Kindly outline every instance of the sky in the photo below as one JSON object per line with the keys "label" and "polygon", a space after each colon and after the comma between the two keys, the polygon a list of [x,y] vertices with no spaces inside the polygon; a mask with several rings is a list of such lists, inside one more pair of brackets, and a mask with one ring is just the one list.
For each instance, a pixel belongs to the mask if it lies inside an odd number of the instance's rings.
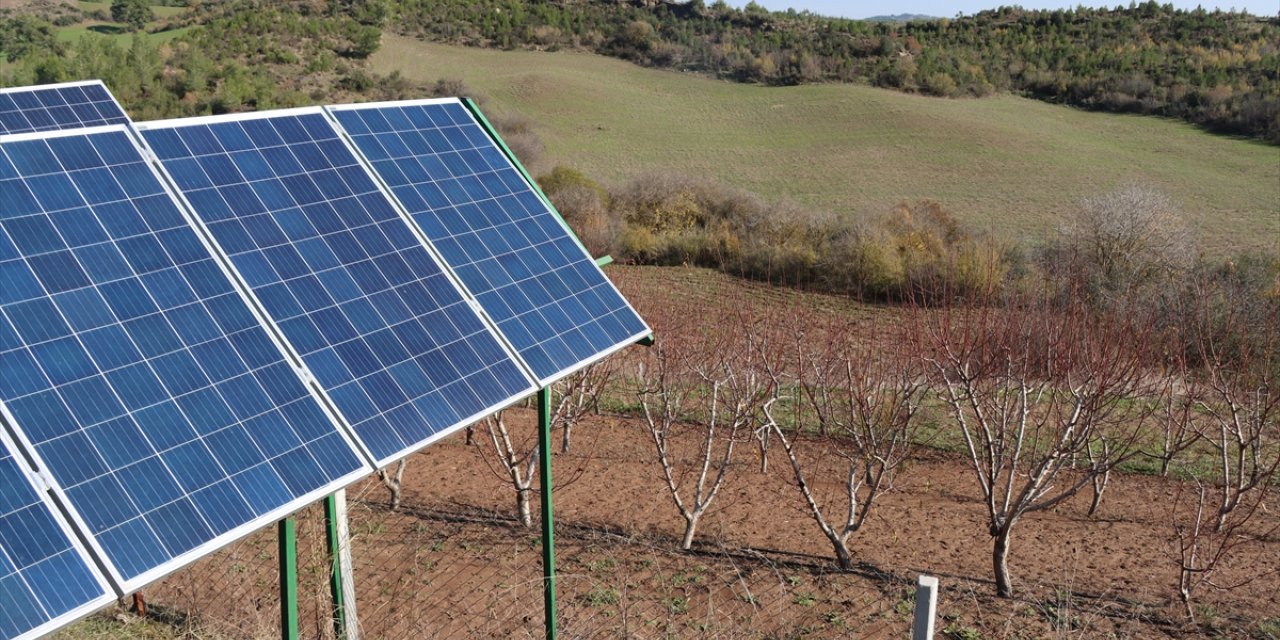
{"label": "sky", "polygon": [[[981,10],[996,8],[1002,4],[1008,6],[1016,5],[1031,9],[1071,8],[1081,4],[1088,6],[1128,6],[1129,0],[1110,0],[1104,2],[1013,0],[965,0],[948,2],[941,0],[877,0],[854,2],[835,0],[755,0],[770,10],[808,10],[821,15],[854,18],[864,18],[878,15],[919,14],[942,17],[953,17],[958,13],[972,14]],[[1198,4],[1208,9],[1214,8],[1245,10],[1256,15],[1276,15],[1280,8],[1280,3],[1275,0],[1207,0],[1195,1],[1176,0],[1171,3],[1180,9],[1194,9]],[[742,1],[733,4],[741,6],[747,3]],[[1169,0],[1158,0],[1163,4]]]}

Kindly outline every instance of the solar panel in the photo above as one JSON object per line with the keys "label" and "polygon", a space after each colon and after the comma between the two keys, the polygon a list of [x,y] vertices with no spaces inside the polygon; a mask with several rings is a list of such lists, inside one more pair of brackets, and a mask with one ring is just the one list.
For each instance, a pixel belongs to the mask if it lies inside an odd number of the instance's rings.
{"label": "solar panel", "polygon": [[79,82],[0,89],[0,135],[81,128],[113,124],[126,124],[130,119],[100,80]]}
{"label": "solar panel", "polygon": [[381,465],[531,393],[532,382],[355,156],[319,108],[141,124],[139,130],[181,192],[289,342]]}
{"label": "solar panel", "polygon": [[16,435],[53,479],[53,487],[124,593],[368,473],[368,467],[302,379],[180,209],[123,125],[93,129],[12,136],[0,140],[0,327],[0,400],[13,418]]}
{"label": "solar panel", "polygon": [[0,638],[32,638],[47,632],[111,602],[114,596],[86,559],[86,552],[74,537],[66,523],[57,513],[46,492],[33,486],[16,449],[4,430],[0,428],[0,604]]}
{"label": "solar panel", "polygon": [[567,229],[463,105],[455,99],[329,107],[331,113],[402,206],[419,225],[449,265],[544,385],[647,335],[651,332]]}

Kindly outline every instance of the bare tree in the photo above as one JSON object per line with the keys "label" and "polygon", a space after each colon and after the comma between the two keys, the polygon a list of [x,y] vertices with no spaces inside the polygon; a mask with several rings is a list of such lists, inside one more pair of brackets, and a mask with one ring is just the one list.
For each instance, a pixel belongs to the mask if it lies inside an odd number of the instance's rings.
{"label": "bare tree", "polygon": [[1223,514],[1221,494],[1196,477],[1193,482],[1183,483],[1176,493],[1169,513],[1176,540],[1175,558],[1178,568],[1178,595],[1189,621],[1195,622],[1193,597],[1204,587],[1220,590],[1230,590],[1242,587],[1262,577],[1273,575],[1279,571],[1279,567],[1257,568],[1247,577],[1230,582],[1218,580],[1220,571],[1241,548],[1272,536],[1280,530],[1280,522],[1273,517],[1269,525],[1255,526],[1266,511],[1265,498],[1275,488],[1270,484],[1263,484],[1259,491],[1246,494],[1245,498]]}
{"label": "bare tree", "polygon": [[[667,489],[686,524],[680,548],[690,549],[700,520],[718,495],[731,468],[736,447],[761,419],[760,409],[769,396],[768,378],[752,367],[751,342],[757,338],[749,309],[708,324],[701,324],[696,313],[681,300],[650,319],[661,338],[644,355],[637,367],[637,394]],[[695,446],[696,454],[688,455]]]}
{"label": "bare tree", "polygon": [[[863,526],[878,497],[891,489],[895,477],[909,455],[916,433],[918,411],[927,385],[903,335],[872,331],[869,336],[857,337],[849,320],[820,318],[815,312],[795,311],[786,326],[796,385],[787,392],[798,396],[795,424],[790,436],[774,418],[769,402],[764,406],[770,429],[775,433],[790,463],[796,484],[812,518],[830,542],[841,570],[852,569],[853,561],[847,542]],[[828,497],[840,515],[838,520],[823,507],[824,495],[810,480],[824,457],[831,455],[841,458],[845,472],[841,489]],[[810,423],[816,424],[817,437],[806,433]],[[783,389],[782,381],[774,382],[774,389]],[[801,454],[803,448],[811,448],[808,455]]]}
{"label": "bare tree", "polygon": [[1193,283],[1194,307],[1183,337],[1199,367],[1189,377],[1187,423],[1211,456],[1183,465],[1183,472],[1192,479],[1179,487],[1169,512],[1176,542],[1174,557],[1178,567],[1178,594],[1189,620],[1195,622],[1193,598],[1203,587],[1227,591],[1280,571],[1278,567],[1254,569],[1247,578],[1224,582],[1221,571],[1242,548],[1280,532],[1280,520],[1267,511],[1266,503],[1280,487],[1280,306],[1272,301],[1254,305],[1240,304],[1239,291],[1210,278]]}
{"label": "bare tree", "polygon": [[[514,493],[515,503],[515,515],[523,526],[530,527],[533,523],[531,503],[532,497],[540,490],[533,486],[540,461],[538,426],[532,419],[520,426],[519,411],[509,408],[487,417],[480,423],[487,438],[481,438],[482,444],[476,450],[481,459],[495,476],[508,483]],[[560,490],[574,483],[584,475],[587,467],[580,465],[558,478],[554,490]],[[553,410],[553,428],[556,415]],[[517,417],[512,421],[513,411]]]}
{"label": "bare tree", "polygon": [[569,453],[571,446],[573,428],[586,416],[594,413],[599,414],[599,402],[609,387],[619,366],[615,359],[605,359],[574,373],[552,386],[552,425],[561,430],[561,453]]}
{"label": "bare tree", "polygon": [[1157,451],[1149,455],[1159,460],[1160,476],[1166,477],[1175,458],[1194,445],[1200,438],[1200,434],[1193,424],[1193,418],[1197,417],[1195,412],[1196,402],[1192,389],[1194,382],[1185,364],[1185,359],[1179,358],[1178,366],[1166,379],[1159,395],[1155,422],[1157,429],[1154,440],[1158,447]]}
{"label": "bare tree", "polygon": [[1252,492],[1263,491],[1276,482],[1276,472],[1280,464],[1280,379],[1280,307],[1260,321],[1245,322],[1235,309],[1228,307],[1212,323],[1207,315],[1216,305],[1212,296],[1205,295],[1206,309],[1196,327],[1195,343],[1205,370],[1204,380],[1196,403],[1200,419],[1192,421],[1197,433],[1214,451],[1217,459],[1215,484],[1219,494],[1214,531],[1219,532],[1224,528],[1230,515]]}
{"label": "bare tree", "polygon": [[[501,411],[484,419],[483,424],[489,437],[488,441],[492,447],[493,457],[498,462],[499,468],[493,471],[509,480],[515,493],[516,502],[515,506],[517,518],[524,527],[531,527],[533,523],[530,497],[532,490],[532,482],[537,469],[538,461],[536,435],[519,440],[513,440],[506,418],[506,411]],[[485,457],[486,463],[491,461],[490,457]]]}
{"label": "bare tree", "polygon": [[1139,185],[1128,185],[1111,192],[1085,199],[1076,214],[1061,231],[1062,257],[1068,262],[1060,266],[1068,269],[1077,286],[1083,287],[1096,297],[1107,298],[1130,293],[1134,290],[1184,269],[1191,264],[1194,254],[1187,230],[1181,214],[1169,196],[1153,188]]}
{"label": "bare tree", "polygon": [[933,312],[915,311],[922,334],[923,358],[933,372],[959,430],[986,509],[993,546],[992,560],[998,596],[1009,597],[1013,591],[1008,562],[1012,530],[1024,515],[1057,506],[1134,452],[1146,403],[1126,402],[1144,393],[1140,354],[1148,331],[1132,316],[1093,314],[1077,301],[1063,309],[1050,306],[1038,298],[995,306],[988,300],[969,301]]}

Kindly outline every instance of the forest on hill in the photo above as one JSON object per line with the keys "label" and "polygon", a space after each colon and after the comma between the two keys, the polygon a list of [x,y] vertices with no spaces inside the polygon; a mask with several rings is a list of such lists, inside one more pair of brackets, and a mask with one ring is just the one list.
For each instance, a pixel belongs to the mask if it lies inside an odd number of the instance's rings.
{"label": "forest on hill", "polygon": [[[1032,13],[1003,9],[960,20],[891,25],[826,19],[806,14],[762,12],[755,4],[738,11],[721,4],[542,3],[523,0],[486,0],[480,3],[362,0],[286,2],[247,0],[200,4],[162,17],[160,10],[116,36],[65,38],[68,25],[102,29],[119,24],[98,4],[33,0],[18,10],[0,10],[0,87],[100,77],[139,120],[342,102],[444,95],[479,95],[455,79],[430,83],[372,71],[367,59],[381,46],[383,32],[392,28],[473,44],[554,47],[563,42],[657,64],[660,50],[687,51],[677,58],[692,65],[698,41],[707,45],[706,54],[756,51],[754,60],[808,59],[814,80],[857,80],[865,63],[930,77],[932,60],[952,60],[989,88],[996,73],[929,52],[946,48],[931,42],[971,40],[965,52],[1004,51],[981,35],[986,28],[1011,39],[1037,24]],[[543,187],[593,252],[640,264],[700,265],[759,280],[880,300],[895,300],[945,273],[953,290],[982,290],[1001,283],[1009,287],[1054,274],[1102,301],[1140,288],[1157,298],[1180,289],[1163,287],[1192,271],[1223,277],[1264,298],[1275,299],[1280,265],[1272,254],[1236,250],[1227,261],[1196,251],[1194,242],[1173,241],[1187,234],[1182,219],[1165,215],[1178,207],[1157,191],[1136,184],[1105,195],[1095,208],[1106,211],[1135,198],[1142,206],[1123,206],[1130,223],[1124,234],[1142,245],[1124,247],[1122,263],[1103,270],[1083,268],[1081,249],[1091,233],[1109,234],[1116,221],[1085,225],[1074,239],[1063,236],[1034,247],[975,230],[938,201],[903,202],[881,216],[850,216],[777,202],[706,180],[641,175],[627,185],[601,185],[570,167],[539,177]],[[1171,39],[1135,38],[1133,47],[1081,47],[1081,54],[1175,60],[1204,86],[1251,87],[1249,91],[1216,106],[1253,104],[1270,115],[1271,136],[1277,132],[1277,24],[1238,14],[1183,12],[1148,4],[1130,10],[1101,11],[1088,23],[1101,42],[1119,38],[1120,27],[1169,30],[1179,20],[1236,26],[1201,29],[1205,53],[1219,46],[1241,50],[1241,65],[1207,66],[1194,56],[1173,53],[1171,42],[1190,41],[1191,34]],[[526,163],[542,149],[529,121],[499,117],[494,123]],[[729,75],[747,81],[782,82],[783,67],[765,65],[766,75]],[[1069,40],[1028,36],[1028,45],[1047,50]],[[628,32],[643,32],[646,44],[623,47]],[[1033,56],[1009,53],[1024,69],[1039,65]],[[1044,25],[1057,24],[1052,16],[1081,16],[1082,11],[1042,14]],[[1247,83],[1235,75],[1245,68],[1257,71],[1256,80]],[[863,56],[853,43],[881,42]]]}
{"label": "forest on hill", "polygon": [[[355,64],[377,48],[381,32],[388,31],[446,43],[510,49],[575,49],[622,58],[642,65],[703,73],[733,81],[779,85],[821,82],[853,82],[942,97],[978,97],[1004,91],[1089,109],[1179,118],[1214,131],[1280,142],[1280,17],[1198,9],[1185,11],[1151,1],[1126,8],[1036,11],[1006,6],[968,16],[895,22],[830,18],[806,12],[770,12],[752,1],[740,10],[723,2],[644,0],[366,0],[265,2],[240,0],[216,3],[189,3],[192,10],[151,24],[139,17],[132,26],[160,35],[201,24],[199,34],[177,36],[176,63],[185,70],[202,65],[211,71],[229,59],[298,66],[322,80],[336,73],[359,93],[375,82]],[[46,80],[68,75],[70,45],[56,37],[59,28],[91,17],[112,20],[105,10],[84,10],[92,4],[34,0],[0,11],[0,60],[19,67],[9,78]],[[285,91],[306,81],[270,73]],[[265,85],[231,92],[264,94],[272,91]],[[261,76],[256,70],[224,70],[230,75]],[[214,110],[235,108],[235,104],[205,104]],[[208,76],[198,71],[185,75],[198,81]]]}
{"label": "forest on hill", "polygon": [[916,20],[902,23],[829,18],[806,12],[770,12],[752,1],[740,10],[720,1],[708,6],[701,0],[687,2],[590,0],[551,2],[536,0],[400,0],[386,6],[397,30],[444,42],[500,48],[574,48],[627,59],[642,65],[708,73],[736,81],[784,85],[814,82],[857,82],[944,97],[978,96],[1007,91],[1084,108],[1180,118],[1218,132],[1256,137],[1280,144],[1280,18],[1200,9],[1185,11],[1151,1],[1123,8],[1034,11],[1009,6],[951,19]]}

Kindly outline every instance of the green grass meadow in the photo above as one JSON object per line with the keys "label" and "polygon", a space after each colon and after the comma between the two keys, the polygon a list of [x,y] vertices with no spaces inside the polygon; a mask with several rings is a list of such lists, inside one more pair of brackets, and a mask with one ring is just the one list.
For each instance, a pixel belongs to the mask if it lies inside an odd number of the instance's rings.
{"label": "green grass meadow", "polygon": [[1249,247],[1280,251],[1280,147],[1210,134],[1173,120],[1088,112],[1012,96],[952,100],[917,96],[862,86],[833,84],[778,87],[737,84],[695,75],[643,68],[621,60],[574,52],[513,52],[443,45],[387,34],[372,61],[377,72],[399,71],[416,82],[458,77],[490,98],[487,110],[520,114],[533,120],[546,148],[547,164],[567,163],[602,181],[617,182],[654,170],[710,176],[772,199],[789,199],[846,216],[883,212],[904,199],[933,198],[977,228],[1023,244],[1036,244],[1057,228],[1082,198],[1134,181],[1170,192],[1211,254]]}
{"label": "green grass meadow", "polygon": [[[122,25],[114,22],[91,19],[78,24],[57,28],[56,37],[62,42],[73,42],[88,34],[94,34],[114,38],[126,43],[132,40],[135,35]],[[153,42],[167,42],[190,30],[190,26],[153,33],[149,33],[145,30],[138,32],[143,38]],[[158,21],[177,16],[187,11],[186,7],[158,6],[150,7],[156,20],[147,25],[146,29],[154,28]],[[110,2],[91,2],[81,1],[74,4],[83,12],[101,11],[105,15],[110,16]]]}

